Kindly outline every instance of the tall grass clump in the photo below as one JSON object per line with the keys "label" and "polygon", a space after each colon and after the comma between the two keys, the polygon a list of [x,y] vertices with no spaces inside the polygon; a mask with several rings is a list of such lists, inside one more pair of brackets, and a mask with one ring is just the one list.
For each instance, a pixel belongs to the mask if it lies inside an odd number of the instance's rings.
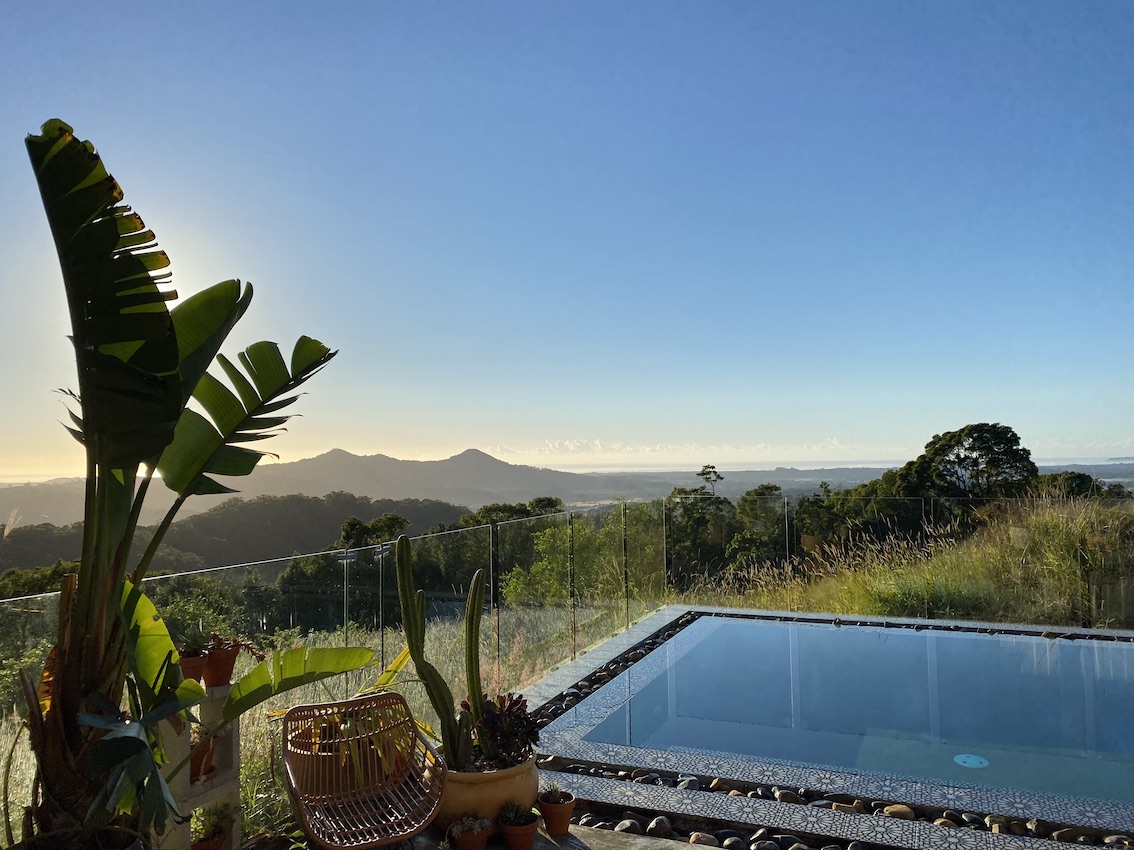
{"label": "tall grass clump", "polygon": [[817,553],[781,564],[752,565],[702,582],[682,596],[689,603],[790,611],[1091,627],[1134,626],[1134,514],[1129,503],[1055,497],[1006,501],[943,527],[927,527],[918,535],[895,535],[883,538],[853,535],[824,547]]}
{"label": "tall grass clump", "polygon": [[977,532],[955,546],[943,548],[914,573],[926,589],[920,592],[908,582],[894,581],[889,613],[900,613],[903,593],[929,612],[921,616],[1102,628],[1130,624],[1129,616],[1122,610],[1127,580],[1134,577],[1134,519],[1129,504],[1055,496],[998,503],[977,518]]}

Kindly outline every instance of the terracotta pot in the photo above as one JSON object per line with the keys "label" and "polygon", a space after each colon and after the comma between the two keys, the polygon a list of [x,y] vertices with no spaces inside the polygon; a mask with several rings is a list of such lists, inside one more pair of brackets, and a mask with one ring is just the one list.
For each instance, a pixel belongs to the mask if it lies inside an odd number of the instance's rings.
{"label": "terracotta pot", "polygon": [[222,831],[208,838],[202,839],[192,842],[191,846],[191,850],[222,850],[226,841],[228,836],[227,831]]}
{"label": "terracotta pot", "polygon": [[214,737],[192,754],[190,762],[190,783],[200,782],[209,777],[214,770],[212,762],[217,740]]}
{"label": "terracotta pot", "polygon": [[203,675],[205,687],[218,687],[230,684],[240,647],[234,647],[216,648],[210,649],[205,658],[204,671]]}
{"label": "terracotta pot", "polygon": [[485,850],[488,838],[490,834],[490,830],[484,830],[479,832],[464,832],[452,835],[451,840],[457,850]]}
{"label": "terracotta pot", "polygon": [[554,837],[568,835],[571,818],[576,801],[575,795],[566,791],[560,791],[560,802],[550,803],[542,799],[538,800],[538,807],[544,820],[545,829],[548,835]]}
{"label": "terracotta pot", "polygon": [[196,656],[180,656],[179,663],[184,679],[191,679],[200,682],[205,668],[206,658],[205,654]]}
{"label": "terracotta pot", "polygon": [[495,823],[502,805],[508,800],[512,800],[525,807],[534,805],[538,792],[538,774],[534,755],[526,761],[510,768],[481,772],[461,772],[450,770],[447,776],[435,822],[440,827],[444,829],[462,816],[475,813]]}
{"label": "terracotta pot", "polygon": [[535,836],[539,826],[538,818],[534,818],[530,823],[519,825],[500,823],[499,828],[504,837],[508,850],[529,850],[533,845]]}

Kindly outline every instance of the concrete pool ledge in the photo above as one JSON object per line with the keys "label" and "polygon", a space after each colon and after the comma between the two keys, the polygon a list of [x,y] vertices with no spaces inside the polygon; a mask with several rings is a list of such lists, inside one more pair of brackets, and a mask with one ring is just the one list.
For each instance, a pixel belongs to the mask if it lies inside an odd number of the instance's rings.
{"label": "concrete pool ledge", "polygon": [[[848,768],[743,756],[712,750],[660,750],[592,741],[584,737],[610,708],[624,701],[630,686],[630,671],[625,671],[541,730],[540,752],[567,760],[691,774],[825,792],[1028,819],[1032,818],[1123,833],[1134,831],[1134,804],[915,778]],[[736,822],[751,823],[891,846],[980,848],[1051,847],[1049,840],[967,830],[953,830],[922,822],[837,812],[826,809],[699,791],[692,791],[560,772],[554,778],[583,798],[599,802]],[[694,606],[667,606],[559,669],[525,692],[533,710],[690,611],[739,616],[829,622],[835,617]],[[902,620],[844,616],[843,621],[902,627],[1040,633],[1043,628],[964,622]],[[1090,631],[1061,628],[1053,631],[1071,638],[1096,636]],[[1134,632],[1108,632],[1107,637],[1134,640]]]}

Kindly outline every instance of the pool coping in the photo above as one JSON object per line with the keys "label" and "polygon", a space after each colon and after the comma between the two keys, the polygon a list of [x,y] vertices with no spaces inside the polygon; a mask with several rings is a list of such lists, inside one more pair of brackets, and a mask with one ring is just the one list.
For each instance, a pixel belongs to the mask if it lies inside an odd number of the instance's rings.
{"label": "pool coping", "polygon": [[[909,803],[1043,820],[1126,833],[1134,830],[1134,804],[993,788],[976,784],[933,782],[903,776],[796,762],[742,758],[725,753],[660,751],[584,740],[582,736],[594,725],[589,721],[625,699],[621,694],[604,697],[601,689],[542,729],[540,752],[560,758],[689,773]],[[903,847],[998,848],[1051,848],[1048,840],[999,833],[944,828],[923,822],[837,812],[828,809],[564,773],[555,775],[557,783],[588,800],[728,821],[751,823],[869,843]],[[524,691],[534,710],[647,638],[690,612],[811,622],[835,622],[898,627],[1039,634],[1062,637],[1100,639],[1099,631],[1059,627],[956,621],[826,615],[703,606],[671,605],[659,609],[622,632],[561,667]],[[1134,631],[1107,630],[1101,639],[1134,640]],[[629,684],[629,670],[610,681]]]}

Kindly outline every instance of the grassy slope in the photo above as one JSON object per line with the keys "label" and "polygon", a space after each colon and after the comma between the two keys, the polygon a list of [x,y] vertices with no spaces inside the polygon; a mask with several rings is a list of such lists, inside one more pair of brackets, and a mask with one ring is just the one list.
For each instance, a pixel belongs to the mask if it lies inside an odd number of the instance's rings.
{"label": "grassy slope", "polygon": [[1114,614],[1099,597],[1090,598],[1091,589],[1134,568],[1134,517],[1130,507],[1047,498],[1010,506],[987,518],[990,522],[969,538],[958,541],[952,528],[926,539],[852,543],[826,549],[819,559],[792,564],[787,571],[759,569],[730,577],[720,583],[695,589],[686,596],[686,600],[762,609],[1062,625],[1115,626]]}

